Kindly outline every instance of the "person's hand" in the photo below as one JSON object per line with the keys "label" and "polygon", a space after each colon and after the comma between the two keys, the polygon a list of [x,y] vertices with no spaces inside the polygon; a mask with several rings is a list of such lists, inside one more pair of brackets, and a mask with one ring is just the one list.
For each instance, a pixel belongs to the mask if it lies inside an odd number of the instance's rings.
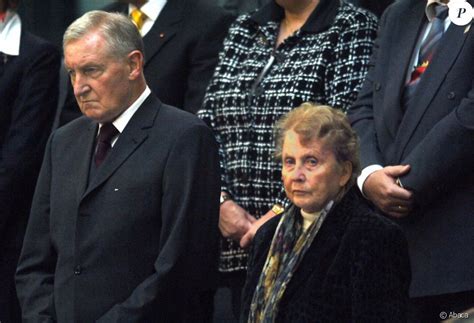
{"label": "person's hand", "polygon": [[220,208],[219,221],[219,228],[222,235],[226,238],[230,238],[238,242],[247,232],[250,228],[252,224],[256,219],[245,210],[232,200],[228,200],[221,204]]}
{"label": "person's hand", "polygon": [[399,165],[395,166],[388,166],[369,175],[363,185],[363,194],[378,207],[381,211],[390,216],[396,218],[401,218],[407,216],[411,211],[413,207],[413,193],[397,183],[397,179],[410,171],[410,165]]}
{"label": "person's hand", "polygon": [[241,248],[245,248],[249,246],[259,228],[266,222],[275,216],[277,214],[270,209],[267,213],[254,222],[252,224],[250,228],[247,232],[240,240],[240,246]]}

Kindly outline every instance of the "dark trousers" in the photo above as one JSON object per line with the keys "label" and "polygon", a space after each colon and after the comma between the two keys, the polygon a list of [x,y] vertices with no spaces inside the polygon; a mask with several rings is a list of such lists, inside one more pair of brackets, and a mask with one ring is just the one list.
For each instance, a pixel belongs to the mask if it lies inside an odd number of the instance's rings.
{"label": "dark trousers", "polygon": [[[408,323],[438,323],[441,321],[446,319],[461,318],[466,315],[468,310],[474,308],[474,291],[466,291],[457,293],[415,298],[410,299],[408,318]],[[468,315],[471,319],[472,313]]]}
{"label": "dark trousers", "polygon": [[17,252],[0,252],[0,323],[17,323],[21,322],[21,317],[20,308],[16,293],[14,277],[18,258]]}

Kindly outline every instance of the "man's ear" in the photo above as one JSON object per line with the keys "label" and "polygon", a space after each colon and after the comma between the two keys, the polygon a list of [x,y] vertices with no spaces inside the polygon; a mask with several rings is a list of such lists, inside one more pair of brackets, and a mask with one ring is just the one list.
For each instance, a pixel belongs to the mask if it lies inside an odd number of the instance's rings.
{"label": "man's ear", "polygon": [[127,62],[130,68],[129,77],[130,80],[134,80],[141,76],[141,75],[143,71],[143,55],[139,50],[135,50],[131,52],[130,52],[127,57]]}

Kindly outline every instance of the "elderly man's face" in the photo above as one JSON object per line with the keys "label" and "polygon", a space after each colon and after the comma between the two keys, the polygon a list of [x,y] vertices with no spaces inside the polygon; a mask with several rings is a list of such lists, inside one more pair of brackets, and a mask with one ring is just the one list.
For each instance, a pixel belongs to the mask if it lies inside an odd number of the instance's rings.
{"label": "elderly man's face", "polygon": [[68,43],[65,48],[65,64],[70,76],[76,99],[83,114],[88,117],[98,122],[111,122],[123,112],[132,102],[132,91],[130,75],[131,67],[127,58],[119,59],[110,55],[106,47],[106,43],[100,33],[96,31],[91,31],[82,38]]}
{"label": "elderly man's face", "polygon": [[286,133],[282,149],[282,177],[286,193],[289,199],[297,206],[307,212],[313,212],[320,211],[329,201],[334,199],[350,178],[352,170],[350,163],[343,165],[339,165],[336,160],[333,152],[326,148],[319,141],[315,140],[311,141],[308,145],[302,145],[299,135],[291,129]]}

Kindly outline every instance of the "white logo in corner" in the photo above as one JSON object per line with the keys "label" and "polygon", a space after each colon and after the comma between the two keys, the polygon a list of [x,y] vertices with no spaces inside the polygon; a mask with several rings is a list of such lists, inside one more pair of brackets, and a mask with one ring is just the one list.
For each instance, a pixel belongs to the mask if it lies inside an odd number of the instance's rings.
{"label": "white logo in corner", "polygon": [[452,22],[458,26],[462,26],[466,25],[470,23],[474,17],[474,11],[471,5],[465,0],[452,0],[448,2],[449,13],[449,17]]}

